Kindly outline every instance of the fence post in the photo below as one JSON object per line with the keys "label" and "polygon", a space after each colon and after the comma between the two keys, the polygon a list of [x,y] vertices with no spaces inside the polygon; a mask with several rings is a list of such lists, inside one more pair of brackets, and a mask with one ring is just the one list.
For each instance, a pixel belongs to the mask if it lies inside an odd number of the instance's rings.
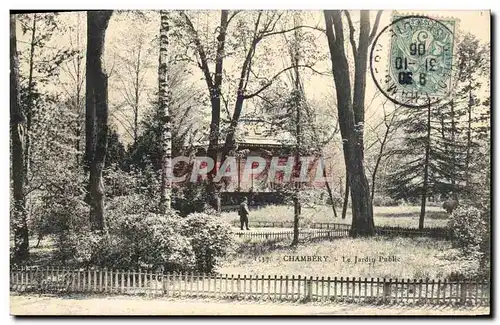
{"label": "fence post", "polygon": [[247,298],[246,297],[246,274],[244,274],[243,277],[243,299]]}
{"label": "fence post", "polygon": [[31,289],[34,288],[34,284],[33,269],[31,268],[29,268],[28,275],[28,282],[30,286]]}
{"label": "fence post", "polygon": [[297,299],[300,300],[301,296],[300,286],[301,284],[301,277],[299,274],[297,282],[298,283],[297,286]]}
{"label": "fence post", "polygon": [[428,284],[429,280],[430,279],[426,278],[425,283],[425,297],[424,302],[427,303],[428,301]]}
{"label": "fence post", "polygon": [[[193,290],[194,280],[194,276],[193,272],[191,272],[190,283],[190,295],[193,295]],[[226,282],[226,293],[227,291],[227,280]],[[227,274],[226,277],[227,279]]]}
{"label": "fence post", "polygon": [[285,278],[285,299],[288,299],[288,275],[286,275]]}
{"label": "fence post", "polygon": [[[240,274],[238,274],[236,280],[236,298],[239,299],[240,297],[241,286],[241,282]],[[231,289],[232,289],[234,295],[234,283],[232,283]],[[233,282],[233,280],[231,281]]]}
{"label": "fence post", "polygon": [[249,297],[251,300],[252,296],[252,275],[249,275]]}
{"label": "fence post", "polygon": [[100,269],[98,275],[99,273],[99,292],[102,292],[103,288],[103,269]]}
{"label": "fence post", "polygon": [[485,295],[484,301],[487,303],[491,302],[490,301],[489,288],[490,290],[490,283],[489,283],[485,280],[484,280],[482,288],[482,297],[484,293],[484,297]]}
{"label": "fence post", "polygon": [[[202,275],[202,287],[201,291],[203,295],[205,292],[205,281],[206,275],[204,272]],[[209,291],[208,289],[207,291]]]}
{"label": "fence post", "polygon": [[232,274],[231,277],[231,297],[234,297],[234,274]]}
{"label": "fence post", "polygon": [[277,275],[274,275],[274,298],[276,301],[277,295]]}
{"label": "fence post", "polygon": [[418,299],[420,303],[422,292],[423,280],[421,279],[420,278],[419,285],[419,292]]}
{"label": "fence post", "polygon": [[[90,269],[89,267],[87,274],[88,275],[87,278],[87,291],[90,292],[92,291],[92,274]],[[53,269],[53,275],[54,273],[54,267]]]}
{"label": "fence post", "polygon": [[437,302],[439,305],[440,299],[441,283],[441,281],[439,278],[437,285]]}
{"label": "fence post", "polygon": [[474,304],[477,305],[478,303],[479,287],[479,283],[477,279],[476,278],[475,285],[475,295]]}
{"label": "fence post", "polygon": [[[355,277],[353,277],[352,280],[353,287],[352,296],[353,302],[355,302],[355,299],[356,295],[355,297],[356,288],[356,284]],[[359,280],[361,279],[360,277]],[[359,291],[358,294],[359,296]]]}
{"label": "fence post", "polygon": [[461,295],[460,302],[461,304],[465,304],[466,303],[467,289],[467,285],[466,281],[462,281],[460,284],[460,289]]}
{"label": "fence post", "polygon": [[[182,295],[182,273],[178,272],[180,273],[177,273],[177,277],[176,277],[178,284],[178,294],[180,298]],[[215,285],[214,287],[214,293],[215,291]]]}
{"label": "fence post", "polygon": [[97,290],[97,271],[98,270],[94,269],[94,274],[93,278],[94,282],[93,285],[93,292],[95,293]]}
{"label": "fence post", "polygon": [[329,300],[330,298],[330,285],[331,279],[329,276],[327,279],[327,299],[325,300]]}
{"label": "fence post", "polygon": [[376,300],[378,301],[380,297],[380,280],[377,276],[376,284],[377,282],[376,289],[377,287],[376,291],[376,295],[377,299]]}
{"label": "fence post", "polygon": [[430,301],[433,302],[435,301],[434,296],[434,292],[435,280],[433,279],[431,283],[431,290]]}
{"label": "fence post", "polygon": [[309,279],[307,282],[307,301],[312,301],[313,293],[312,285],[313,279],[313,278],[311,275]]}
{"label": "fence post", "polygon": [[280,278],[279,293],[279,298],[281,298],[283,293],[283,288],[282,290],[283,282],[283,277],[281,274]]}

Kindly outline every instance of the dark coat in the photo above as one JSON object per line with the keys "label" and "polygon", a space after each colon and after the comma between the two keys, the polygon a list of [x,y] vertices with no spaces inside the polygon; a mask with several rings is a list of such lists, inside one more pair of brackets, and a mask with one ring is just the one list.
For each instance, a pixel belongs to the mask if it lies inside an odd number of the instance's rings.
{"label": "dark coat", "polygon": [[452,213],[458,206],[458,201],[453,199],[448,199],[448,200],[444,202],[442,206],[447,212],[448,213]]}
{"label": "dark coat", "polygon": [[242,202],[240,205],[238,213],[241,218],[247,218],[249,214],[249,211],[248,206],[246,202]]}

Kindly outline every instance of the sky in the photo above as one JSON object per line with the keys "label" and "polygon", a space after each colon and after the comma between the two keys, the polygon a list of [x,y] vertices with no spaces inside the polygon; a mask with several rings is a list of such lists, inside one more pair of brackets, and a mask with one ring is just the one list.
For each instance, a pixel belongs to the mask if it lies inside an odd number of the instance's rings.
{"label": "sky", "polygon": [[[120,73],[115,63],[117,55],[126,55],[123,39],[133,39],[135,35],[144,35],[148,38],[152,39],[158,34],[159,18],[157,13],[150,13],[148,24],[123,14],[114,14],[110,21],[106,35],[105,65],[108,72],[112,74],[109,86],[109,99],[111,109],[120,105],[123,95],[119,90],[120,86],[114,75]],[[397,15],[424,15],[436,19],[455,19],[457,31],[470,32],[486,43],[490,40],[490,18],[489,11],[398,11]],[[317,103],[323,103],[326,107],[334,105],[334,83],[331,75],[324,76],[315,74],[310,71],[302,71],[307,98]],[[260,55],[267,64],[271,61],[272,65],[255,67],[258,74],[262,67],[262,74],[268,77],[283,68],[287,61],[286,57],[286,51],[283,47],[283,40],[281,36],[271,38],[257,50],[257,63]],[[382,115],[377,110],[386,99],[380,93],[375,84],[368,69],[367,74],[366,97],[368,118],[378,119]],[[214,35],[220,16],[219,11],[211,11],[207,14],[196,14],[190,13],[196,28],[201,34]],[[331,72],[331,63],[328,54],[327,40],[323,33],[318,31],[310,31],[315,37],[316,48],[323,57],[314,67],[317,71]],[[143,97],[143,105],[147,106],[147,100],[151,99],[157,86],[157,52],[152,44],[152,48],[150,55],[151,66],[146,75],[144,82],[147,89],[148,95]],[[83,49],[85,45],[86,22],[85,13],[73,13],[61,13],[61,20],[68,26],[75,26],[78,16],[80,20],[80,31]],[[55,47],[68,46],[75,40],[76,31],[68,29],[64,32],[54,36],[47,45]],[[226,75],[228,79],[234,79],[238,76],[242,60],[241,55],[236,59],[230,58],[225,61]],[[322,11],[309,11],[304,16],[303,24],[324,28],[324,20]],[[201,71],[193,65],[190,80],[204,90],[206,88]],[[393,11],[382,11],[378,32],[391,23]],[[30,34],[23,35],[18,29],[19,49],[26,52]],[[112,121],[125,141],[130,141],[130,136],[123,130],[123,126],[112,115]],[[350,11],[356,29],[358,25],[359,17],[359,11]],[[247,101],[243,114],[252,112],[254,103]],[[59,82],[64,83],[68,81],[69,76],[62,71]],[[235,91],[234,87],[223,90],[230,95],[234,95]],[[352,56],[350,46],[346,46],[347,54],[352,62]],[[370,11],[372,25],[375,19],[376,11]],[[120,118],[131,117],[130,112],[125,112]],[[59,85],[54,85],[54,90],[60,90]],[[229,35],[235,30],[230,28]],[[344,39],[348,43],[348,34]],[[353,68],[351,63],[351,76],[353,73]],[[347,22],[344,29],[347,33]],[[206,115],[210,111],[207,106]],[[26,66],[20,68],[26,70]]]}

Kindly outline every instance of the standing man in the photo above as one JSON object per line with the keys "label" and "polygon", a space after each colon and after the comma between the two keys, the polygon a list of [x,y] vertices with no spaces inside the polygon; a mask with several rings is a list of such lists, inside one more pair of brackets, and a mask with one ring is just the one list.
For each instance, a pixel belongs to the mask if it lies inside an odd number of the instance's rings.
{"label": "standing man", "polygon": [[245,225],[246,226],[246,230],[250,230],[248,226],[248,217],[249,213],[248,204],[248,199],[245,197],[240,205],[238,213],[240,217],[240,225],[241,225],[240,229],[243,230],[243,226]]}

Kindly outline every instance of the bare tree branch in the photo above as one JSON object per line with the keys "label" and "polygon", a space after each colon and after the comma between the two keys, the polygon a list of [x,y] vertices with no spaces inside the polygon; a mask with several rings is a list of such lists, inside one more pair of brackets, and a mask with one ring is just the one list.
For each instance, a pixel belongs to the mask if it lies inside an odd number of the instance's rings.
{"label": "bare tree branch", "polygon": [[349,37],[352,48],[354,58],[356,61],[357,55],[357,46],[354,37],[355,28],[354,28],[350,14],[348,10],[344,10],[345,15],[347,19],[349,27]]}
{"label": "bare tree branch", "polygon": [[198,34],[193,25],[190,19],[187,14],[183,11],[179,12],[184,18],[189,29],[191,33],[195,43],[200,61],[198,65],[204,74],[205,80],[209,89],[213,89],[213,81],[208,64],[208,60],[204,49],[199,38]]}
{"label": "bare tree branch", "polygon": [[239,12],[240,14],[241,10],[236,10],[234,11],[233,11],[231,15],[229,17],[227,23],[228,26],[230,22]]}
{"label": "bare tree branch", "polygon": [[321,73],[315,70],[315,69],[308,65],[293,65],[283,69],[277,73],[270,79],[269,79],[267,83],[258,90],[251,94],[242,96],[244,99],[248,99],[256,96],[266,89],[283,73],[291,69],[298,68],[308,68],[317,73],[321,74]]}
{"label": "bare tree branch", "polygon": [[371,32],[369,38],[369,43],[370,45],[375,37],[379,24],[382,12],[382,10],[379,10],[377,13],[375,21]]}

